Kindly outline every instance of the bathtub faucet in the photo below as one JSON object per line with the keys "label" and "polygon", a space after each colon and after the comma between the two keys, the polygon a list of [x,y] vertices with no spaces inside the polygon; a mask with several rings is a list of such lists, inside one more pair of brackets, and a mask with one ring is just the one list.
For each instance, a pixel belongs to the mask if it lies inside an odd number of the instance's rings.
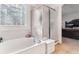
{"label": "bathtub faucet", "polygon": [[34,43],[40,43],[42,41],[38,38],[35,38],[33,39]]}
{"label": "bathtub faucet", "polygon": [[1,36],[0,38],[0,42],[2,42],[3,38]]}

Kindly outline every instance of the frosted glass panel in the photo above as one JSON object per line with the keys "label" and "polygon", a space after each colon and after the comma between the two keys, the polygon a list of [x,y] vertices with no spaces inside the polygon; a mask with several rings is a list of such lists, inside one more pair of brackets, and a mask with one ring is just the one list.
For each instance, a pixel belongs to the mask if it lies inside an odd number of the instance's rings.
{"label": "frosted glass panel", "polygon": [[18,4],[1,4],[0,7],[0,25],[24,25],[24,17],[25,19],[24,14],[24,5]]}

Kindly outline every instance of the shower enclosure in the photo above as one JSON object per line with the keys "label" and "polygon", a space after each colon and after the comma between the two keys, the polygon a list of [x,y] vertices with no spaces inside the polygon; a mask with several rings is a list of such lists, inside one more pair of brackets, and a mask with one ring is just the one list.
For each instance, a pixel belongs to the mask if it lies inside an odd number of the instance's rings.
{"label": "shower enclosure", "polygon": [[33,6],[32,9],[32,15],[31,22],[32,24],[31,25],[32,29],[31,27],[32,33],[32,35],[37,38],[41,38],[39,40],[43,39],[42,40],[50,39],[57,40],[57,30],[56,29],[57,25],[56,24],[58,23],[54,23],[57,21],[57,11],[53,8],[49,7],[45,5],[42,5],[37,7]]}

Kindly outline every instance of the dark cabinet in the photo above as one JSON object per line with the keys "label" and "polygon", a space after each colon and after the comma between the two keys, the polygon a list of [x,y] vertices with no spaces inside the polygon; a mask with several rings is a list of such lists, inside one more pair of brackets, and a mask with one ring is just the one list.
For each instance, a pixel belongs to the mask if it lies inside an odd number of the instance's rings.
{"label": "dark cabinet", "polygon": [[63,29],[62,32],[62,36],[65,37],[76,39],[79,39],[79,29]]}

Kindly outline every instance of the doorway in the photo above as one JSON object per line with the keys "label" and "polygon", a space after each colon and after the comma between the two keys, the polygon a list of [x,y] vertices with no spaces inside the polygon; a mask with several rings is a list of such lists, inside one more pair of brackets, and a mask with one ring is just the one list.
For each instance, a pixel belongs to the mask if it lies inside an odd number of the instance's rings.
{"label": "doorway", "polygon": [[[63,43],[60,45],[56,46],[56,50],[55,53],[58,54],[74,54],[72,53],[78,54],[79,52],[78,53],[79,49],[79,46],[78,48],[79,44],[79,28],[78,24],[79,24],[78,22],[79,18],[79,4],[64,4],[62,8],[62,37]],[[75,25],[74,26],[74,24],[75,24]]]}

